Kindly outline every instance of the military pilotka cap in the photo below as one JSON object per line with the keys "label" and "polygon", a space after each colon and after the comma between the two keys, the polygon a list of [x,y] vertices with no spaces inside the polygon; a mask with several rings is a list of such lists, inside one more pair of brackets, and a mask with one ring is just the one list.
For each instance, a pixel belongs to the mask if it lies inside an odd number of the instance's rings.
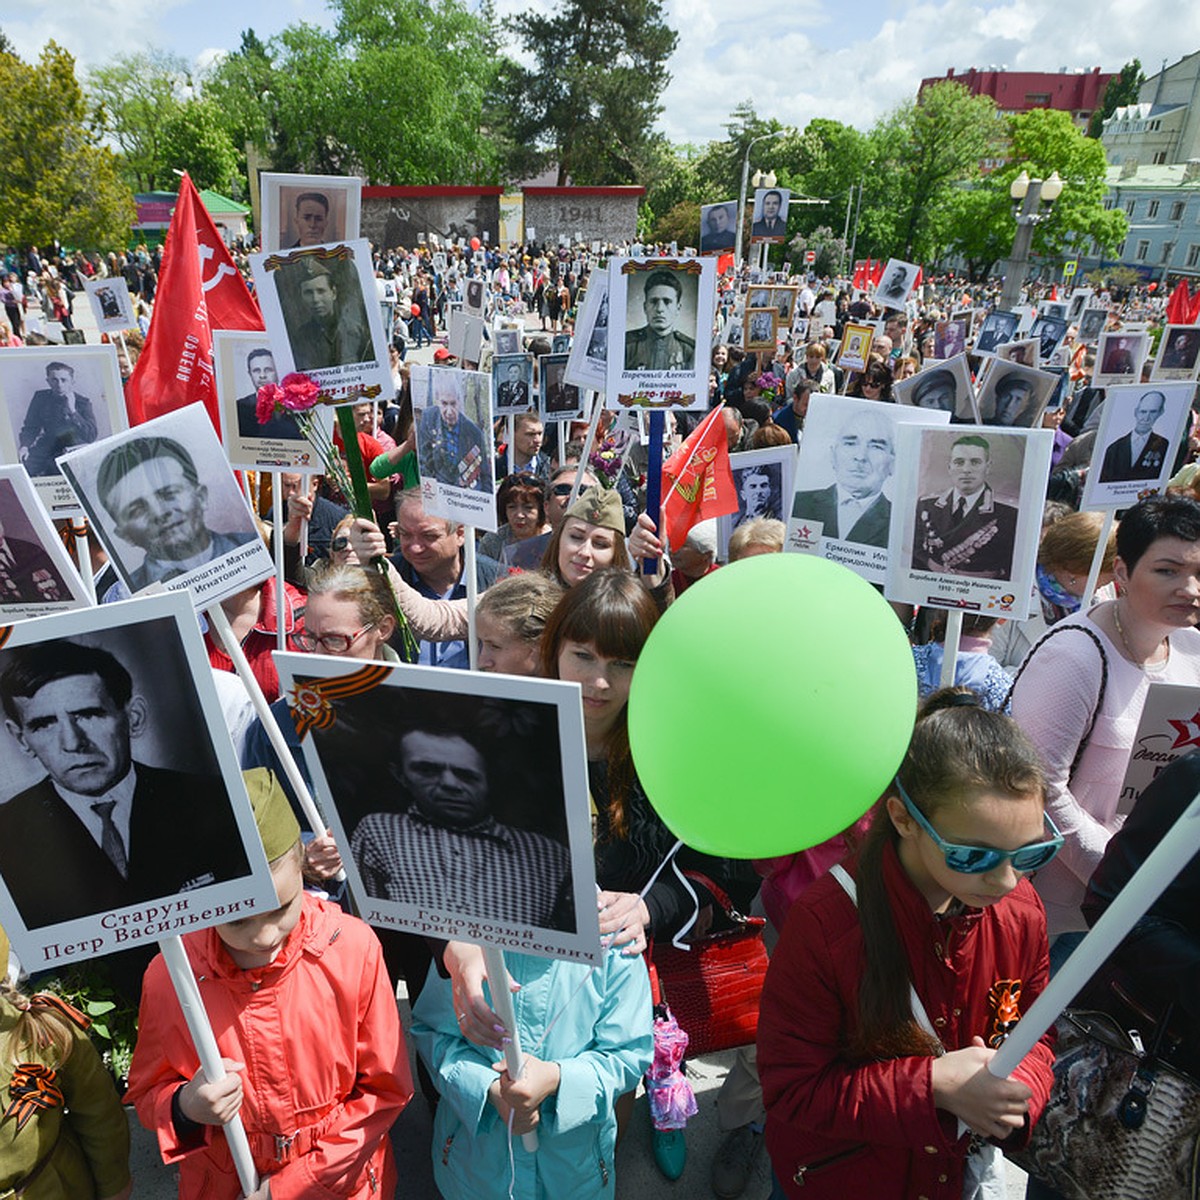
{"label": "military pilotka cap", "polygon": [[257,767],[242,772],[251,803],[257,828],[269,863],[273,862],[290,851],[301,836],[300,824],[293,812],[287,796],[274,773],[267,768]]}
{"label": "military pilotka cap", "polygon": [[594,525],[610,529],[625,534],[624,514],[620,498],[615,490],[607,490],[596,484],[583,490],[565,515],[569,517],[575,517]]}

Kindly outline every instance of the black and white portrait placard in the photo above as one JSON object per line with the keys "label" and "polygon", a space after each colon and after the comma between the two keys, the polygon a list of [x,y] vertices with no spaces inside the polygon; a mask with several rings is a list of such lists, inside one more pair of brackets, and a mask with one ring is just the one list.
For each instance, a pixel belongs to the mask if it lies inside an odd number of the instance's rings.
{"label": "black and white portrait placard", "polygon": [[844,327],[836,358],[837,364],[845,370],[865,371],[866,363],[877,328],[877,324],[847,322]]}
{"label": "black and white portrait placard", "polygon": [[536,403],[533,378],[533,358],[531,354],[518,353],[509,355],[494,355],[491,362],[493,388],[494,412],[498,416],[529,411]]}
{"label": "black and white portrait placard", "polygon": [[959,422],[969,423],[978,419],[977,402],[966,354],[962,353],[944,361],[935,360],[927,363],[917,374],[893,385],[893,394],[897,404],[934,412],[945,412]]}
{"label": "black and white portrait placard", "polygon": [[203,405],[194,404],[147,422],[95,445],[81,448],[59,460],[123,584],[134,594],[152,587],[189,592],[196,608],[205,608],[258,582],[273,573],[273,563]]}
{"label": "black and white portrait placard", "polygon": [[911,292],[915,286],[920,270],[919,265],[890,258],[883,271],[875,293],[875,302],[890,309],[903,310]]}
{"label": "black and white portrait placard", "polygon": [[349,848],[345,866],[364,919],[377,926],[594,964],[600,949],[582,717],[576,684],[459,671],[454,679],[436,668],[359,662],[320,656],[281,654],[276,660],[309,770],[339,845]]}
{"label": "black and white portrait placard", "polygon": [[730,465],[738,501],[738,512],[718,517],[719,559],[728,561],[729,538],[732,532],[746,522],[759,518],[766,518],[786,521],[793,492],[796,466],[796,448],[795,444],[741,452],[730,455]]}
{"label": "black and white portrait placard", "polygon": [[1136,383],[1140,380],[1141,369],[1149,349],[1149,335],[1141,331],[1116,330],[1099,334],[1095,365],[1092,378],[1092,386],[1106,388],[1122,384]]}
{"label": "black and white portrait placard", "polygon": [[1078,321],[1078,328],[1077,341],[1090,345],[1095,345],[1107,326],[1110,314],[1108,309],[1103,307],[1089,307],[1084,309]]}
{"label": "black and white portrait placard", "polygon": [[360,232],[361,197],[362,180],[357,177],[265,173],[261,175],[263,227],[260,248],[266,252],[318,246],[357,239]]}
{"label": "black and white portrait placard", "polygon": [[[1039,361],[1049,362],[1066,335],[1068,324],[1064,316],[1051,315],[1047,312],[1038,315],[1030,330],[1030,338],[1039,340]],[[1058,304],[1055,309],[1065,309],[1065,304]]]}
{"label": "black and white portrait placard", "polygon": [[82,511],[79,501],[57,465],[57,457],[76,447],[91,444],[126,428],[128,423],[115,348],[110,345],[92,346],[45,346],[0,350],[0,462],[24,465],[44,506],[52,518],[78,515]]}
{"label": "black and white portrait placard", "polygon": [[905,426],[898,430],[896,480],[887,550],[886,597],[892,600],[1022,620],[1028,615],[1053,438],[1052,430],[999,429],[985,426],[950,426],[947,430]]}
{"label": "black and white portrait placard", "polygon": [[491,375],[480,372],[415,365],[411,368],[410,381],[424,512],[491,532],[497,528],[492,450]]}
{"label": "black and white portrait placard", "polygon": [[765,243],[780,243],[786,239],[786,227],[791,194],[789,189],[773,188],[757,188],[754,194],[750,240],[750,244]]}
{"label": "black and white portrait placard", "polygon": [[841,396],[812,394],[796,467],[795,488],[789,511],[785,550],[817,554],[846,566],[873,583],[884,581],[896,462],[896,438],[899,425],[911,423],[946,425],[950,419],[950,411],[881,404],[877,401]]}
{"label": "black and white portrait placard", "polygon": [[1001,360],[1029,367],[1036,368],[1039,359],[1040,345],[1040,339],[1031,337],[1002,344],[998,346],[994,356],[994,360]]}
{"label": "black and white portrait placard", "polygon": [[991,363],[982,382],[978,396],[979,419],[981,424],[1005,427],[1036,428],[1040,426],[1042,415],[1059,385],[1059,375],[996,357]]}
{"label": "black and white portrait placard", "polygon": [[604,391],[607,383],[609,332],[609,279],[606,271],[592,270],[584,299],[579,301],[575,331],[564,376],[565,381],[582,389]]}
{"label": "black and white portrait placard", "polygon": [[503,356],[517,354],[522,351],[522,330],[519,325],[511,324],[505,319],[500,319],[495,323],[492,333],[495,354]]}
{"label": "black and white portrait placard", "polygon": [[702,205],[700,209],[700,253],[704,255],[730,253],[735,247],[737,219],[737,200],[713,204]]}
{"label": "black and white portrait placard", "polygon": [[273,909],[278,903],[195,616],[185,596],[169,594],[79,610],[16,625],[0,649],[0,705],[5,720],[0,745],[0,920],[29,971],[48,969]]}
{"label": "black and white portrait placard", "polygon": [[361,399],[387,398],[394,394],[382,318],[376,294],[369,243],[364,238],[339,243],[252,255],[250,260],[266,330],[281,378],[294,371],[310,374],[329,403],[339,404]]}
{"label": "black and white portrait placard", "polygon": [[581,388],[566,382],[565,375],[569,356],[564,353],[539,356],[538,364],[539,384],[539,413],[544,421],[584,420],[585,398]]}
{"label": "black and white portrait placard", "polygon": [[744,329],[743,346],[746,350],[761,350],[774,351],[777,343],[777,331],[779,326],[777,310],[772,307],[762,308],[753,308],[747,307],[743,314]]}
{"label": "black and white portrait placard", "polygon": [[[265,333],[258,331],[218,331],[213,332],[213,355],[223,442],[232,465],[239,468],[284,470],[295,473],[322,473],[325,469],[318,449],[304,436],[295,418],[287,414],[272,415],[264,425],[259,423],[257,413],[257,392],[260,387],[281,381],[273,351]],[[328,437],[332,436],[333,409],[327,405],[311,410]]]}
{"label": "black and white portrait placard", "polygon": [[85,585],[41,504],[24,469],[19,466],[0,466],[0,626],[7,626],[15,622],[88,606],[91,600]]}
{"label": "black and white portrait placard", "polygon": [[1090,467],[1086,475],[1081,504],[1082,509],[1128,508],[1143,495],[1164,490],[1187,426],[1194,384],[1190,381],[1109,386],[1106,391]]}
{"label": "black and white portrait placard", "polygon": [[1074,288],[1068,301],[1065,316],[1069,324],[1078,324],[1093,294],[1093,289],[1089,287],[1079,287]]}
{"label": "black and white portrait placard", "polygon": [[715,309],[715,261],[711,258],[612,258],[609,263],[610,338],[606,391],[609,407],[704,409],[707,404],[713,316]]}
{"label": "black and white portrait placard", "polygon": [[483,318],[485,314],[486,300],[486,282],[482,277],[472,276],[464,280],[463,289],[463,311],[469,315]]}
{"label": "black and white portrait placard", "polygon": [[102,333],[117,333],[138,328],[132,297],[125,279],[119,275],[107,278],[83,280],[84,286],[98,330]]}
{"label": "black and white portrait placard", "polygon": [[1021,322],[1020,314],[1006,310],[996,310],[985,315],[978,332],[973,350],[975,354],[982,356],[994,355],[1000,345],[1012,341],[1016,335]]}
{"label": "black and white portrait placard", "polygon": [[1151,374],[1151,379],[1157,381],[1196,380],[1200,375],[1200,325],[1169,325],[1164,328]]}

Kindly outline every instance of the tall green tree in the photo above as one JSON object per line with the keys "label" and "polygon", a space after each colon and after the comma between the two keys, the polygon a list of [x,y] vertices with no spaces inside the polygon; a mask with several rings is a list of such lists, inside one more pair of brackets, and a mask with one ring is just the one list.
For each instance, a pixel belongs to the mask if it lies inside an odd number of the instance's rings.
{"label": "tall green tree", "polygon": [[1099,138],[1102,132],[1103,122],[1111,116],[1118,107],[1129,105],[1137,102],[1141,86],[1145,83],[1146,79],[1139,59],[1135,58],[1123,66],[1121,70],[1109,80],[1100,107],[1093,112],[1089,120],[1087,135],[1092,138]]}
{"label": "tall green tree", "polygon": [[168,125],[191,92],[192,83],[186,61],[177,56],[152,48],[146,51],[117,56],[106,64],[91,71],[88,78],[88,93],[96,109],[96,119],[102,133],[112,138],[119,148],[122,166],[128,182],[136,191],[174,190],[176,181],[163,149]]}
{"label": "tall green tree", "polygon": [[211,188],[225,194],[242,191],[239,178],[242,158],[234,144],[218,107],[211,100],[199,99],[183,103],[166,120],[162,134],[160,149],[168,169],[186,170],[199,189]]}
{"label": "tall green tree", "polygon": [[13,53],[0,51],[0,95],[5,96],[5,119],[0,124],[0,240],[15,245],[41,244],[56,237],[69,245],[90,248],[110,248],[126,244],[136,214],[131,194],[119,178],[116,159],[109,149],[97,146],[87,123],[88,107],[75,73],[74,58],[53,42],[47,43],[36,65],[27,65]]}
{"label": "tall green tree", "polygon": [[501,79],[504,109],[515,141],[541,149],[544,159],[557,164],[558,184],[636,183],[661,106],[660,97],[670,77],[665,66],[677,43],[677,34],[666,24],[660,0],[629,0],[617,5],[605,0],[563,0],[550,16],[533,10],[511,17],[507,26],[534,67],[511,65]]}

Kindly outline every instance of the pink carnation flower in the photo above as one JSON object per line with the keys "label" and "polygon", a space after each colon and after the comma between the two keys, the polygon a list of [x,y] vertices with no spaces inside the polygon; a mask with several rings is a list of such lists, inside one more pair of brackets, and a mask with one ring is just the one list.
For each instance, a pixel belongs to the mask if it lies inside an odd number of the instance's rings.
{"label": "pink carnation flower", "polygon": [[275,414],[277,404],[283,401],[283,391],[276,383],[268,383],[261,386],[257,391],[256,414],[257,421],[261,425],[268,423]]}
{"label": "pink carnation flower", "polygon": [[300,373],[290,373],[283,378],[281,388],[283,393],[281,401],[284,408],[293,412],[305,412],[317,404],[321,389],[308,375]]}

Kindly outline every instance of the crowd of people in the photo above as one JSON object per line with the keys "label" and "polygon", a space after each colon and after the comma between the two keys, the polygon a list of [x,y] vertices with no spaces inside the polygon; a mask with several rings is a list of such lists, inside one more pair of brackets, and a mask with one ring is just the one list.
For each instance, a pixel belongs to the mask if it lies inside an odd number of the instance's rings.
{"label": "crowd of people", "polygon": [[[414,662],[446,671],[476,669],[580,684],[603,962],[599,968],[508,954],[527,1066],[515,1077],[504,1066],[505,1029],[479,947],[361,926],[339,881],[351,855],[374,895],[408,898],[429,855],[452,845],[475,864],[495,862],[495,843],[523,843],[541,864],[542,915],[563,912],[563,846],[497,820],[488,802],[486,733],[459,722],[398,732],[395,780],[411,807],[401,814],[364,813],[340,846],[329,829],[302,835],[280,760],[244,697],[227,705],[279,900],[278,909],[188,937],[229,1075],[206,1083],[157,959],[146,973],[129,1096],[189,1195],[241,1195],[229,1148],[213,1129],[240,1112],[263,1183],[254,1196],[394,1195],[397,1184],[387,1133],[414,1090],[392,996],[402,980],[412,1006],[420,1091],[436,1113],[431,1164],[445,1198],[614,1194],[614,1152],[655,1049],[646,948],[715,919],[719,892],[767,919],[771,962],[762,999],[758,1046],[742,1049],[717,1101],[725,1137],[710,1170],[713,1194],[731,1200],[752,1186],[765,1148],[774,1197],[958,1197],[967,1178],[1002,1176],[1001,1151],[1026,1144],[1054,1085],[1052,1033],[1004,1080],[986,1069],[1004,1038],[1169,823],[1117,812],[1124,769],[1151,682],[1200,685],[1200,495],[1193,482],[1200,439],[1185,437],[1170,493],[1136,502],[1106,537],[1099,514],[1077,511],[1105,392],[1090,385],[1095,343],[1069,329],[1048,365],[1062,381],[1042,423],[1056,432],[1055,466],[1046,488],[1033,615],[1021,622],[969,616],[956,651],[955,687],[941,688],[946,614],[893,605],[911,640],[922,701],[905,761],[867,814],[824,846],[753,864],[680,847],[677,862],[713,886],[659,870],[676,843],[641,785],[630,747],[627,704],[640,651],[674,597],[747,556],[783,552],[785,525],[749,499],[722,563],[712,520],[669,548],[646,509],[647,460],[635,443],[613,472],[585,455],[587,424],[542,423],[533,407],[491,430],[498,528],[476,544],[475,648],[469,645],[466,527],[427,512],[416,468],[407,347],[438,339],[471,280],[483,283],[488,316],[518,317],[535,357],[573,328],[578,291],[605,258],[583,246],[511,248],[375,251],[375,271],[395,287],[394,402],[358,404],[354,413],[372,483],[373,520],[355,516],[332,479],[282,475],[286,523],[261,535],[283,540],[286,574],[223,602],[228,617],[305,773],[271,655],[282,621],[289,649],[363,661]],[[895,384],[935,368],[937,327],[953,313],[993,308],[999,289],[934,278],[904,311],[880,308],[847,281],[788,280],[798,293],[791,328],[773,352],[714,345],[709,390],[732,452],[801,443],[812,394],[842,394],[892,404]],[[1144,1009],[1181,1018],[1183,1060],[1197,1053],[1195,879],[1181,877],[1092,986],[1098,1004],[1113,973]],[[98,261],[57,249],[6,264],[0,292],[15,345],[31,300],[69,328],[70,295],[87,275],[124,276],[136,298],[153,305],[157,255],[140,250]],[[127,1145],[111,1132],[116,1091],[99,1085],[94,1104],[67,1093],[73,1170],[91,1174],[91,1191],[33,1187],[46,1162],[21,1160],[6,1184],[29,1196],[128,1196]],[[66,1081],[67,1059],[96,1076],[73,1013],[16,993],[0,995],[8,1038]],[[1162,301],[1144,293],[1104,298],[1109,323],[1164,324]],[[836,362],[845,323],[877,320],[879,331],[857,371]],[[745,269],[721,277],[717,319],[724,330],[759,279]],[[655,1130],[654,1157],[667,1179],[683,1173],[687,1139],[681,1130]],[[1197,767],[1189,754],[1155,783],[1178,809]],[[704,415],[678,413],[669,421],[667,453]],[[210,635],[205,641],[214,671],[233,671],[225,650]],[[260,517],[273,511],[267,479],[251,484]],[[598,418],[594,448],[615,430],[615,412]],[[538,1130],[540,1149],[524,1151],[517,1135]],[[1081,605],[1097,557],[1099,591]],[[1058,1195],[1031,1178],[1029,1197]],[[435,363],[456,365],[440,344]]]}

